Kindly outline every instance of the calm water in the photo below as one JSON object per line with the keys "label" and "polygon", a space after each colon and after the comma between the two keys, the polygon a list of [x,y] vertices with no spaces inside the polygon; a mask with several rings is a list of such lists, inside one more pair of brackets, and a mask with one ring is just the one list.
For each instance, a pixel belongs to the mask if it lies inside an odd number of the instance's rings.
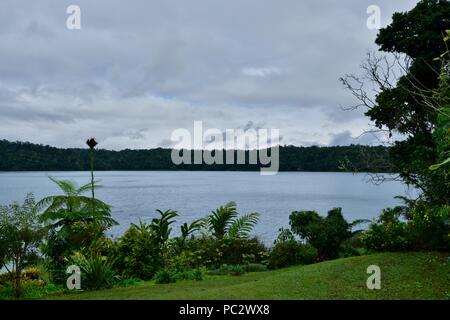
{"label": "calm water", "polygon": [[[113,206],[112,215],[121,224],[110,231],[113,236],[120,235],[131,223],[135,223],[142,219],[147,221],[156,216],[155,209],[170,209],[177,210],[179,214],[177,225],[203,217],[219,206],[231,200],[237,202],[239,213],[259,212],[262,218],[253,232],[267,243],[276,238],[278,228],[288,225],[288,216],[293,210],[312,209],[324,214],[333,207],[342,207],[346,218],[350,220],[365,218],[370,219],[376,217],[382,208],[401,203],[393,197],[399,195],[413,195],[413,191],[398,182],[387,182],[378,186],[368,182],[366,174],[334,173],[285,172],[273,176],[262,176],[257,172],[186,172],[164,171],[128,172],[96,172],[96,178],[101,180],[102,188],[96,191],[96,197]],[[89,182],[89,172],[34,172],[14,173],[0,173],[0,204],[7,204],[13,201],[22,201],[27,192],[33,192],[37,198],[60,193],[57,187],[48,179],[48,175],[61,179],[69,179],[81,184]]]}

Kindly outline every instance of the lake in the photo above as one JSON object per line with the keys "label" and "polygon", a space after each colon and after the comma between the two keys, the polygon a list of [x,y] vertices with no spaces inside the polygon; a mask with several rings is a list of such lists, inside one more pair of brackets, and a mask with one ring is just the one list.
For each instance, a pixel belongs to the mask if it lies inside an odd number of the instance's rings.
{"label": "lake", "polygon": [[[260,212],[260,220],[253,233],[269,244],[277,237],[279,227],[288,226],[288,217],[293,210],[316,210],[324,216],[332,207],[342,207],[345,217],[350,221],[357,219],[371,219],[377,216],[383,208],[402,203],[393,197],[397,195],[415,196],[415,192],[396,180],[377,185],[369,182],[367,174],[306,172],[282,172],[272,176],[262,176],[257,172],[177,171],[109,171],[96,173],[96,178],[101,180],[102,188],[96,191],[96,196],[112,206],[112,215],[120,224],[108,232],[115,237],[124,232],[131,223],[137,223],[140,219],[147,221],[156,216],[155,209],[172,209],[178,211],[179,215],[176,226],[203,217],[219,206],[231,200],[237,202],[238,213]],[[8,204],[14,201],[22,201],[28,192],[34,193],[37,198],[61,193],[56,185],[48,179],[49,175],[59,179],[75,180],[80,185],[89,182],[90,172],[0,172],[0,204]]]}

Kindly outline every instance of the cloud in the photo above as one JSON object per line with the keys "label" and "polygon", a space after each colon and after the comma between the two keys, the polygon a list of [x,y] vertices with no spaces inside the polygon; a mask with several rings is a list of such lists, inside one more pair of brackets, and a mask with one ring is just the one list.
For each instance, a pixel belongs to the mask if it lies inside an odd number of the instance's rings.
{"label": "cloud", "polygon": [[347,146],[352,144],[371,145],[382,145],[387,143],[389,139],[387,135],[383,132],[377,131],[368,131],[362,132],[354,136],[349,130],[337,133],[331,133],[330,136],[331,138],[328,145],[343,146]]}
{"label": "cloud", "polygon": [[[354,105],[353,97],[342,88],[338,80],[344,73],[357,73],[367,50],[376,48],[373,43],[377,32],[366,28],[368,0],[350,0],[345,3],[328,0],[319,2],[290,0],[281,2],[274,0],[221,1],[217,0],[137,0],[130,3],[117,0],[77,1],[82,13],[82,29],[71,31],[65,27],[66,9],[70,1],[49,1],[4,0],[0,4],[0,138],[46,143],[58,146],[82,146],[86,137],[95,135],[101,138],[102,146],[113,149],[165,146],[174,128],[191,128],[194,120],[203,120],[206,126],[221,129],[243,127],[257,127],[280,128],[284,143],[300,145],[342,143],[347,136],[338,136],[351,128],[352,137],[368,129],[368,121],[361,112],[342,111],[341,106]],[[414,6],[414,1],[405,3],[381,0],[383,24],[387,24],[393,11],[404,11]]]}
{"label": "cloud", "polygon": [[281,70],[279,68],[275,67],[265,67],[253,68],[249,67],[247,68],[243,68],[242,70],[242,74],[252,77],[259,77],[264,78],[269,76],[281,74]]}

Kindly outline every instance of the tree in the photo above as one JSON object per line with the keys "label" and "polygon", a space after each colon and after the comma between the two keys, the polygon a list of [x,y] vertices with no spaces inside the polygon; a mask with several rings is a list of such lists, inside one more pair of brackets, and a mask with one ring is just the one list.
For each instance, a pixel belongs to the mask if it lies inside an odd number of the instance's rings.
{"label": "tree", "polygon": [[[439,116],[443,111],[432,103],[432,93],[438,88],[441,63],[435,59],[445,51],[446,46],[441,37],[450,26],[450,2],[441,0],[422,0],[409,12],[394,14],[390,25],[380,30],[375,43],[380,46],[380,51],[392,54],[391,58],[371,56],[370,54],[362,69],[366,72],[365,78],[370,80],[376,89],[374,100],[364,88],[364,81],[360,77],[348,76],[341,79],[344,84],[360,102],[359,106],[364,106],[368,108],[365,114],[372,120],[378,129],[388,133],[390,138],[394,135],[399,136],[390,149],[390,158],[403,181],[420,189],[427,201],[433,204],[448,204],[450,200],[450,190],[447,177],[439,172],[430,171],[429,167],[438,162],[439,154],[437,144],[433,137]],[[399,77],[395,76],[396,70],[404,74]]]}
{"label": "tree", "polygon": [[38,247],[46,231],[46,230],[39,221],[37,213],[35,209],[35,202],[32,194],[28,194],[23,204],[15,203],[8,206],[0,206],[0,263],[9,271],[8,263],[12,263],[12,271],[14,274],[15,297],[21,296],[21,274],[25,266],[37,256]]}
{"label": "tree", "polygon": [[205,218],[205,225],[215,238],[222,239],[225,237],[232,238],[246,238],[260,218],[258,213],[252,213],[244,215],[238,218],[238,215],[235,202],[230,202],[214,210],[211,215],[210,215]]}
{"label": "tree", "polygon": [[362,231],[360,230],[352,231],[353,227],[359,224],[369,222],[368,220],[357,220],[351,223],[348,223],[343,216],[341,208],[335,208],[330,210],[325,218],[321,217],[316,211],[294,211],[289,217],[290,224],[292,232],[298,235],[303,240],[317,249],[319,254],[319,259],[333,259],[337,257],[340,248],[343,242],[351,238]]}
{"label": "tree", "polygon": [[49,178],[63,191],[62,195],[49,196],[39,201],[36,205],[36,210],[42,213],[39,220],[48,225],[49,231],[45,242],[42,247],[42,252],[50,259],[48,267],[55,281],[62,282],[65,276],[65,267],[67,260],[75,250],[79,250],[83,248],[88,248],[97,240],[103,237],[106,230],[118,223],[111,217],[110,210],[110,206],[97,199],[82,195],[92,189],[91,183],[78,187],[74,182],[65,180],[57,180],[51,177]]}
{"label": "tree", "polygon": [[[438,159],[438,163],[431,166],[430,169],[435,170],[440,169],[442,174],[446,175],[446,179],[450,185],[450,171],[447,169],[450,164],[450,106],[450,52],[449,47],[441,56],[436,58],[436,60],[442,60],[442,65],[439,80],[439,85],[433,96],[436,106],[441,111],[437,118],[437,125],[434,134],[434,138],[437,144]],[[444,39],[444,43],[450,39],[450,30],[447,30]]]}
{"label": "tree", "polygon": [[[77,222],[92,223],[101,226],[104,230],[118,224],[111,216],[110,211],[110,206],[97,199],[84,196],[83,193],[89,191],[92,187],[91,183],[78,187],[73,181],[63,180],[57,180],[52,177],[49,178],[63,191],[64,195],[49,196],[42,199],[36,205],[37,210],[43,210],[41,220],[45,222],[51,222],[51,228],[55,229],[61,227],[69,227]],[[90,210],[95,206],[95,211]]]}

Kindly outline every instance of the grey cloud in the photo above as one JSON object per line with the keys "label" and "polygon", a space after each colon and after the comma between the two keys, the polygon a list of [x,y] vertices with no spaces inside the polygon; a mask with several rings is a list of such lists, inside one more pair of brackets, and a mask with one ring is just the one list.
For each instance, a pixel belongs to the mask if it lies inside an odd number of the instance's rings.
{"label": "grey cloud", "polygon": [[[163,145],[174,128],[191,126],[193,120],[201,120],[217,128],[243,128],[276,127],[281,129],[284,143],[307,145],[312,144],[342,143],[347,137],[338,135],[352,127],[352,134],[366,130],[368,120],[360,113],[343,112],[339,107],[353,104],[352,96],[341,87],[338,77],[346,73],[358,73],[360,63],[368,49],[376,49],[373,43],[376,33],[366,28],[366,8],[374,1],[364,0],[335,1],[255,0],[234,1],[211,0],[138,0],[131,2],[115,0],[77,1],[82,13],[82,30],[70,31],[65,28],[66,8],[72,1],[49,1],[3,0],[0,4],[0,138],[30,140],[62,146],[72,146],[74,135],[97,133],[108,147],[115,149],[130,145],[135,148]],[[380,0],[383,22],[387,24],[392,13],[412,8],[415,2],[398,2]],[[138,129],[152,127],[152,135]]]}
{"label": "grey cloud", "polygon": [[384,134],[380,132],[374,132],[370,131],[364,132],[354,137],[350,131],[345,131],[338,133],[334,134],[330,134],[331,138],[329,144],[339,146],[347,146],[352,144],[373,145],[380,145],[386,142]]}

